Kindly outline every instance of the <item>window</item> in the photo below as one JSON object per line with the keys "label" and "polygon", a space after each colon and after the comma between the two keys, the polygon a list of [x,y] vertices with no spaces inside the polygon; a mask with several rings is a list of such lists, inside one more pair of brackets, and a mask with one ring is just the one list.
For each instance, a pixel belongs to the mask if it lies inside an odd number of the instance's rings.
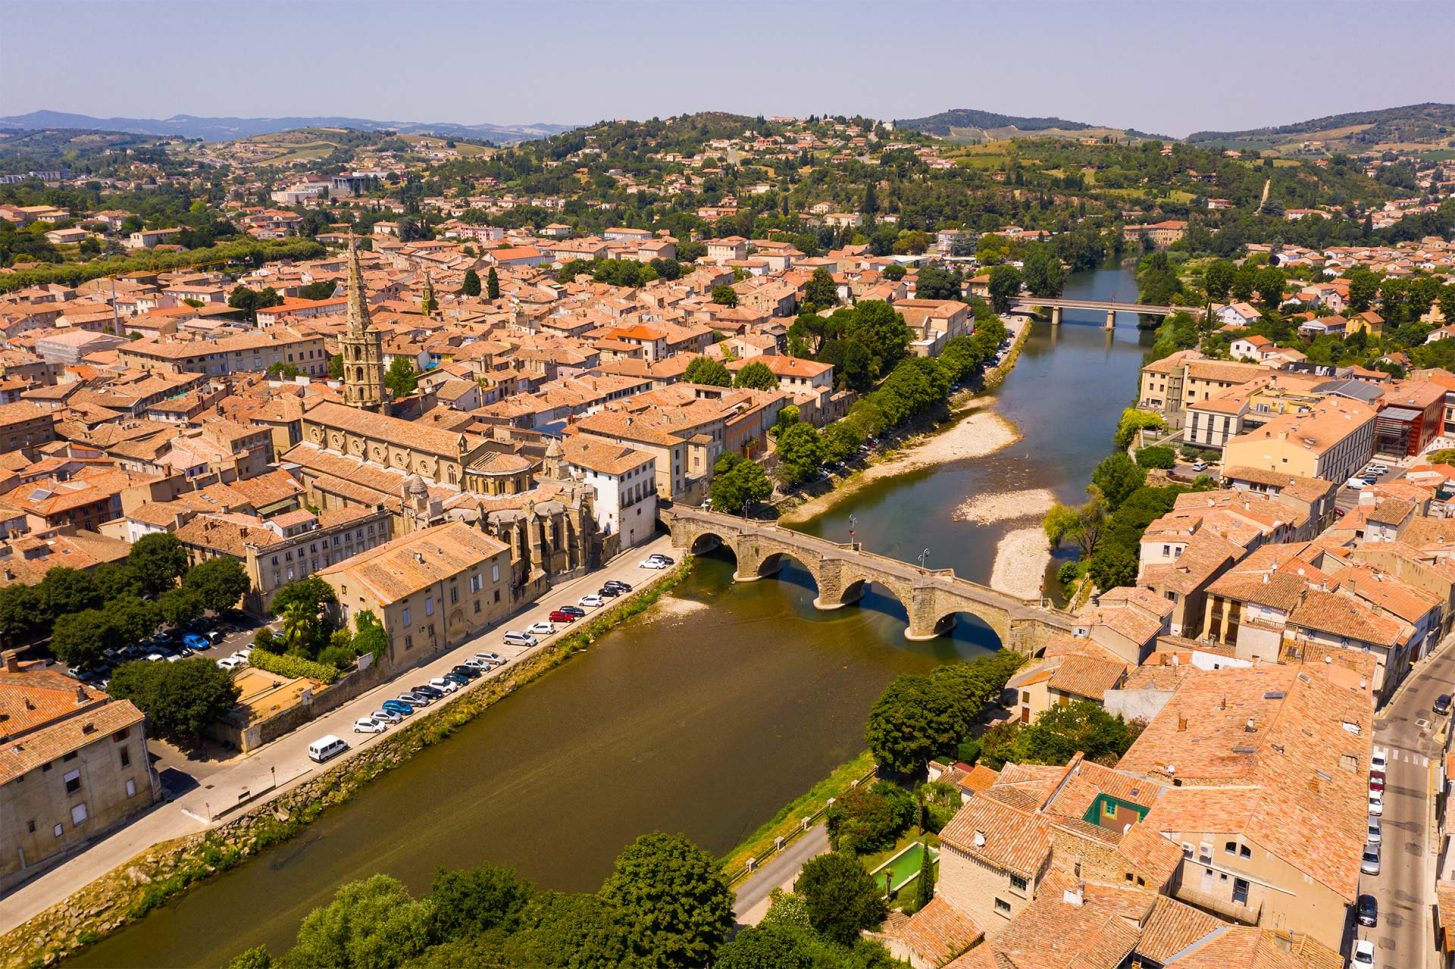
{"label": "window", "polygon": [[69,772],[64,776],[65,790],[68,795],[77,793],[81,787],[80,773],[77,769]]}
{"label": "window", "polygon": [[81,803],[76,805],[71,808],[71,815],[73,826],[77,826],[85,822],[88,817],[87,810],[85,804]]}
{"label": "window", "polygon": [[426,596],[425,611],[426,616],[433,616],[434,612],[434,604],[432,596]]}
{"label": "window", "polygon": [[500,569],[498,564],[492,564],[492,568],[491,572],[492,576],[492,582],[497,584],[500,580]]}
{"label": "window", "polygon": [[477,598],[474,602],[474,612],[478,615],[481,611],[481,606],[480,602]]}
{"label": "window", "polygon": [[1246,845],[1241,845],[1239,848],[1239,858],[1250,859],[1251,857],[1251,849]]}
{"label": "window", "polygon": [[130,766],[131,761],[129,749],[123,747],[120,752],[120,764],[122,768],[126,768]]}
{"label": "window", "polygon": [[496,589],[494,592],[494,602],[498,603],[501,601],[500,590]]}
{"label": "window", "polygon": [[477,593],[481,591],[483,584],[481,576],[478,573],[470,577],[470,588],[472,593]]}
{"label": "window", "polygon": [[63,825],[59,823],[54,826],[53,832],[55,837],[58,838],[62,837],[63,833]]}
{"label": "window", "polygon": [[403,624],[406,626],[410,626],[412,621],[411,616],[411,611],[409,607],[404,607],[402,615]]}
{"label": "window", "polygon": [[412,635],[406,633],[405,638],[405,646],[406,650],[412,649]]}
{"label": "window", "polygon": [[129,736],[129,727],[127,727],[115,732],[112,736],[113,741],[119,743],[125,741]]}
{"label": "window", "polygon": [[1248,881],[1244,879],[1238,878],[1234,880],[1232,899],[1235,903],[1244,904],[1246,905],[1248,901],[1250,885]]}
{"label": "window", "polygon": [[1009,880],[1012,889],[1019,892],[1025,892],[1028,887],[1028,883],[1025,878],[1015,875],[1011,875]]}
{"label": "window", "polygon": [[125,786],[126,796],[129,798],[135,796],[136,792],[136,784],[134,779],[126,779]]}
{"label": "window", "polygon": [[458,601],[458,587],[453,585],[450,587],[450,598],[451,604],[456,604]]}
{"label": "window", "polygon": [[1230,854],[1236,853],[1237,847],[1236,843],[1232,841],[1225,842],[1225,851]]}
{"label": "window", "polygon": [[998,897],[994,899],[994,911],[998,914],[1009,916],[1011,912],[1011,905]]}

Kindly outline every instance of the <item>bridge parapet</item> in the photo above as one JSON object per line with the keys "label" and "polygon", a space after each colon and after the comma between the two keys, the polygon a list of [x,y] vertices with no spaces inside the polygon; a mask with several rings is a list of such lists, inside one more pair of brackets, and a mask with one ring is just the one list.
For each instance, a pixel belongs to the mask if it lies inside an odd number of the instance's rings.
{"label": "bridge parapet", "polygon": [[661,516],[671,531],[674,546],[692,552],[725,543],[737,559],[736,581],[755,581],[778,573],[785,558],[792,558],[810,572],[819,590],[814,605],[825,610],[839,609],[859,600],[872,582],[901,602],[909,619],[905,635],[912,640],[930,640],[949,632],[961,612],[976,616],[996,632],[1004,646],[1033,656],[1050,635],[1071,630],[1071,616],[1045,607],[1041,601],[1021,599],[956,576],[953,569],[923,569],[897,559],[863,550],[860,544],[838,543],[771,525],[693,508],[661,508]]}

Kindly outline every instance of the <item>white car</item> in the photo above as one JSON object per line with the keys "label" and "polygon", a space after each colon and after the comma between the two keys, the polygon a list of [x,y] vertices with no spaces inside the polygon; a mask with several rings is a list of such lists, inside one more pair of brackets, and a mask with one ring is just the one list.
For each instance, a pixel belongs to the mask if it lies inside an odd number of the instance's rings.
{"label": "white car", "polygon": [[663,560],[652,558],[648,558],[639,562],[639,568],[658,570],[663,570],[669,567]]}
{"label": "white car", "polygon": [[578,601],[578,605],[583,608],[598,608],[604,606],[604,600],[600,595],[590,594],[581,597]]}
{"label": "white car", "polygon": [[556,631],[556,627],[554,623],[549,621],[542,621],[531,624],[526,631],[534,635],[553,635]]}
{"label": "white car", "polygon": [[1371,940],[1355,940],[1350,965],[1356,969],[1364,969],[1375,966],[1375,945]]}
{"label": "white car", "polygon": [[1381,817],[1383,812],[1383,792],[1371,791],[1368,796],[1368,815],[1375,817]]}
{"label": "white car", "polygon": [[1345,487],[1354,490],[1362,490],[1371,486],[1362,478],[1357,477],[1352,477],[1346,481]]}
{"label": "white car", "polygon": [[1208,466],[1205,461],[1197,460],[1191,466],[1193,471],[1200,473],[1206,470]]}
{"label": "white car", "polygon": [[216,665],[221,669],[230,671],[242,668],[248,665],[247,660],[234,656],[230,656],[225,658],[217,660]]}
{"label": "white car", "polygon": [[1382,843],[1382,830],[1380,818],[1371,817],[1367,819],[1367,833],[1366,840],[1368,844],[1377,845]]}
{"label": "white car", "polygon": [[498,653],[491,651],[481,651],[474,654],[474,658],[482,660],[493,665],[501,665],[505,663],[504,658]]}
{"label": "white car", "polygon": [[386,729],[386,725],[367,717],[356,720],[353,727],[354,732],[368,734],[383,733]]}
{"label": "white car", "polygon": [[455,692],[460,688],[458,684],[453,681],[440,677],[429,680],[428,685],[449,694]]}
{"label": "white car", "polygon": [[1370,770],[1383,772],[1387,770],[1387,759],[1385,753],[1376,752],[1372,754],[1370,764]]}
{"label": "white car", "polygon": [[535,636],[530,633],[518,630],[511,630],[504,633],[501,640],[508,645],[527,647],[533,647],[539,644]]}

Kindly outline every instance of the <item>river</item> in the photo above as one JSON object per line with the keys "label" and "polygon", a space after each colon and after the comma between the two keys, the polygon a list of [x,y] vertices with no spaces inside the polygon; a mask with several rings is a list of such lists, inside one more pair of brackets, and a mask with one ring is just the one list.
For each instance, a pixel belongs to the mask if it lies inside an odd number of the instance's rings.
{"label": "river", "polygon": [[[918,645],[903,639],[904,611],[892,598],[871,591],[858,608],[819,613],[810,576],[789,563],[776,580],[734,585],[731,561],[707,556],[664,604],[601,639],[591,650],[503,701],[448,740],[374,781],[351,802],[331,810],[295,840],[264,852],[68,961],[75,966],[131,967],[216,966],[259,942],[281,952],[308,911],[327,902],[340,883],[383,871],[423,890],[435,869],[491,862],[510,866],[540,884],[564,890],[595,890],[622,845],[652,829],[684,832],[713,853],[724,853],[790,800],[863,748],[862,723],[875,697],[896,674],[927,671],[947,659],[980,655],[997,644],[987,629],[965,622],[949,637]],[[951,523],[948,513],[969,494],[1037,486],[1074,499],[1107,447],[1119,411],[1133,392],[1141,354],[1134,317],[1124,316],[1111,337],[1101,330],[1102,313],[1080,319],[1068,312],[1059,333],[1037,323],[1015,370],[998,391],[998,409],[1021,428],[1025,440],[991,457],[878,482],[804,528],[833,536],[855,513],[859,535],[871,548],[910,559],[929,546],[931,564],[985,582],[997,542],[1009,525]],[[1113,268],[1071,277],[1066,296],[1136,296],[1130,272]]]}

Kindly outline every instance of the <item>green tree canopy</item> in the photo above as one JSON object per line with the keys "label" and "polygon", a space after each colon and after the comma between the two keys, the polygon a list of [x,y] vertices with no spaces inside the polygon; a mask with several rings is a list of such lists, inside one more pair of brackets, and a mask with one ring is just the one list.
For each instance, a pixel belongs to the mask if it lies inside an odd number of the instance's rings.
{"label": "green tree canopy", "polygon": [[812,426],[804,423],[792,423],[778,435],[776,452],[778,459],[777,475],[785,485],[791,486],[807,479],[818,471],[823,461],[823,449],[818,434]]}
{"label": "green tree canopy", "polygon": [[721,511],[731,514],[741,514],[744,509],[768,499],[772,493],[772,485],[761,465],[751,461],[740,461],[716,472],[709,487],[709,493],[714,510]]}
{"label": "green tree canopy", "polygon": [[739,370],[734,380],[734,386],[740,388],[767,390],[777,389],[779,382],[777,377],[767,365],[758,361],[754,361],[747,364]]}
{"label": "green tree canopy", "polygon": [[881,765],[900,774],[909,775],[922,771],[929,760],[938,755],[953,750],[962,735],[963,711],[952,697],[927,676],[901,675],[889,684],[872,708],[866,726],[866,740],[870,750]]}
{"label": "green tree canopy", "polygon": [[724,387],[732,386],[732,375],[721,361],[705,356],[696,356],[688,363],[682,376],[685,382]]}
{"label": "green tree canopy", "polygon": [[384,375],[383,382],[395,399],[406,397],[412,394],[416,391],[418,383],[418,373],[412,361],[406,356],[401,355],[393,358]]}
{"label": "green tree canopy", "polygon": [[707,964],[734,926],[733,897],[716,859],[683,836],[656,832],[639,837],[622,851],[601,890],[601,897],[618,908],[634,951],[651,964],[664,967]]}
{"label": "green tree canopy", "polygon": [[283,964],[290,969],[313,967],[333,969],[394,969],[407,960],[424,952],[430,943],[430,928],[433,923],[434,907],[430,900],[413,900],[404,884],[387,875],[374,875],[368,879],[347,883],[340,888],[329,905],[312,911],[301,923],[295,944],[283,957]]}
{"label": "green tree canopy", "polygon": [[241,563],[236,559],[218,556],[207,560],[191,568],[183,578],[184,588],[197,592],[205,609],[220,613],[236,607],[240,599],[249,591],[250,581]]}
{"label": "green tree canopy", "polygon": [[140,661],[123,664],[114,671],[108,689],[113,697],[132,700],[163,735],[188,745],[199,743],[207,727],[229,713],[237,703],[240,693],[229,672],[218,668],[212,660],[195,657],[173,662],[154,662]]}
{"label": "green tree canopy", "polygon": [[712,302],[716,304],[728,307],[736,307],[738,302],[738,295],[731,285],[724,285],[714,286],[710,293]]}
{"label": "green tree canopy", "polygon": [[852,945],[858,938],[861,930],[878,925],[887,913],[878,886],[854,856],[840,852],[832,852],[809,860],[803,867],[795,884],[795,892],[804,898],[812,927],[824,937],[844,945]]}
{"label": "green tree canopy", "polygon": [[127,560],[145,592],[150,595],[156,595],[175,586],[188,567],[186,552],[174,535],[165,531],[143,535],[130,549]]}
{"label": "green tree canopy", "polygon": [[501,294],[499,277],[495,267],[492,266],[488,271],[486,283],[486,294],[488,299],[493,300],[499,299]]}
{"label": "green tree canopy", "polygon": [[470,297],[476,297],[481,295],[482,289],[480,277],[475,269],[471,268],[466,270],[463,279],[460,294]]}
{"label": "green tree canopy", "polygon": [[886,302],[879,300],[864,300],[856,305],[845,326],[844,339],[861,344],[868,351],[872,361],[872,372],[876,374],[888,373],[904,357],[912,336],[901,315]]}
{"label": "green tree canopy", "polygon": [[1022,273],[1013,266],[1001,264],[993,267],[990,272],[988,286],[992,308],[998,313],[1005,313],[1011,308],[1012,302],[1019,294],[1022,282]]}
{"label": "green tree canopy", "polygon": [[1122,502],[1146,482],[1146,470],[1138,466],[1125,452],[1117,451],[1103,459],[1092,472],[1092,482],[1104,497],[1112,510],[1116,509]]}
{"label": "green tree canopy", "polygon": [[809,280],[805,285],[801,312],[813,313],[836,306],[839,302],[837,286],[830,272],[822,266],[814,270]]}
{"label": "green tree canopy", "polygon": [[910,791],[891,783],[879,782],[870,787],[863,785],[849,789],[837,798],[826,814],[826,824],[831,844],[837,850],[857,854],[864,854],[892,847],[897,837],[913,823],[916,815],[916,804]]}

